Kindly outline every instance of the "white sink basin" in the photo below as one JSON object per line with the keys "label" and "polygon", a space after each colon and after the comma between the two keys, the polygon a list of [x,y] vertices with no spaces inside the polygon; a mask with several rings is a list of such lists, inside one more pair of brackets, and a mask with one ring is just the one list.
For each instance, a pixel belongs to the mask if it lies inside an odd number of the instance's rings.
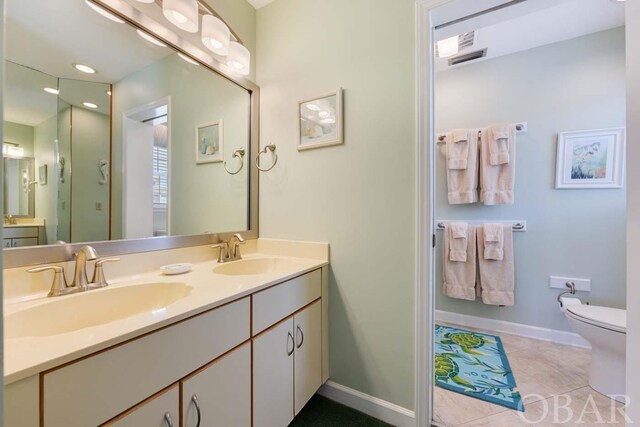
{"label": "white sink basin", "polygon": [[190,294],[192,287],[183,283],[149,283],[143,284],[89,291],[84,293],[52,298],[45,303],[9,314],[5,318],[5,339],[35,336],[48,336],[66,333],[123,319],[142,313],[149,313],[166,307]]}
{"label": "white sink basin", "polygon": [[217,274],[235,276],[268,274],[280,272],[285,272],[293,267],[294,269],[297,263],[295,259],[279,258],[255,258],[251,259],[243,259],[238,261],[234,261],[224,264],[219,265],[213,269],[213,272]]}

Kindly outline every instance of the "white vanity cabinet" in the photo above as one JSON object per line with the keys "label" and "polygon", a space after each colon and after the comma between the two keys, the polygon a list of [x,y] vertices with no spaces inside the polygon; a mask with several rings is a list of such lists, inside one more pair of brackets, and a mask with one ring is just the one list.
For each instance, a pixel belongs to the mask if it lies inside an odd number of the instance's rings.
{"label": "white vanity cabinet", "polygon": [[223,356],[211,364],[196,372],[181,382],[182,392],[182,427],[188,427],[204,426],[211,427],[251,427],[251,343],[247,342],[242,346]]}
{"label": "white vanity cabinet", "polygon": [[[253,338],[253,427],[285,427],[323,384],[322,359],[322,283],[319,270],[297,278],[296,293],[287,292],[290,282],[259,292],[252,297],[254,333],[256,328],[261,332]],[[265,330],[260,329],[269,321],[280,321]]]}
{"label": "white vanity cabinet", "polygon": [[328,377],[327,342],[326,267],[312,271],[209,310],[10,384],[5,387],[5,425],[13,427],[84,427],[88,426],[147,427],[260,427],[265,426],[286,427]]}
{"label": "white vanity cabinet", "polygon": [[145,426],[178,427],[179,407],[179,387],[176,385],[167,390],[162,392],[123,414],[116,419],[103,425],[105,427],[136,427]]}

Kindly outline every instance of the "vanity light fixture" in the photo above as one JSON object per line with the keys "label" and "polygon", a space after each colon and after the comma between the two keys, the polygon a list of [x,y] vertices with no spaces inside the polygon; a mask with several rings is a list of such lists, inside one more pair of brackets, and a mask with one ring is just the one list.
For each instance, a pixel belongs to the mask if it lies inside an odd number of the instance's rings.
{"label": "vanity light fixture", "polygon": [[154,3],[155,0],[137,0],[138,2],[142,3],[151,4],[149,3]]}
{"label": "vanity light fixture", "polygon": [[104,17],[114,22],[122,24],[126,22],[117,16],[98,5],[94,3],[89,0],[85,0],[85,2],[90,8]]}
{"label": "vanity light fixture", "polygon": [[99,106],[94,103],[88,102],[84,102],[82,103],[85,107],[93,109],[97,109],[98,107]]}
{"label": "vanity light fixture", "polygon": [[241,44],[237,42],[231,41],[229,45],[229,51],[227,59],[227,64],[234,72],[245,76],[249,74],[250,68],[250,53],[248,49]]}
{"label": "vanity light fixture", "polygon": [[331,124],[335,123],[335,119],[333,118],[327,118],[320,121],[323,124]]}
{"label": "vanity light fixture", "polygon": [[458,53],[459,49],[459,36],[458,35],[445,39],[437,41],[438,57],[441,58],[445,58],[450,57]]}
{"label": "vanity light fixture", "polygon": [[157,46],[162,47],[167,47],[167,45],[156,38],[145,32],[139,29],[135,30],[139,36],[145,40]]}
{"label": "vanity light fixture", "polygon": [[192,33],[198,32],[199,22],[199,13],[197,0],[163,0],[162,5],[164,15],[171,23],[185,31]]}
{"label": "vanity light fixture", "polygon": [[307,109],[311,110],[312,111],[320,111],[320,107],[318,105],[310,103],[306,105]]}
{"label": "vanity light fixture", "polygon": [[79,71],[89,74],[95,74],[96,72],[96,70],[89,66],[81,64],[75,63],[71,65],[75,68]]}
{"label": "vanity light fixture", "polygon": [[201,40],[206,47],[214,53],[223,56],[227,56],[229,53],[229,47],[231,35],[230,30],[222,20],[212,15],[204,15],[202,19],[202,31]]}
{"label": "vanity light fixture", "polygon": [[186,62],[193,65],[200,65],[196,61],[185,55],[180,52],[177,52],[177,55]]}
{"label": "vanity light fixture", "polygon": [[46,86],[43,90],[48,93],[52,94],[57,95],[59,94],[59,90],[55,88],[47,87]]}
{"label": "vanity light fixture", "polygon": [[320,111],[318,114],[319,117],[322,118],[328,118],[330,115],[330,113],[326,111]]}

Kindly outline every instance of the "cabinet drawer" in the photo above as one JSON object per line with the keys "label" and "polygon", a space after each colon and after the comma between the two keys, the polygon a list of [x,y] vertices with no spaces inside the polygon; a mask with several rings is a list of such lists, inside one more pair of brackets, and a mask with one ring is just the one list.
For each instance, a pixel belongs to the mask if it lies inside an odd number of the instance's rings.
{"label": "cabinet drawer", "polygon": [[179,387],[176,385],[168,390],[137,406],[116,419],[102,425],[105,427],[121,427],[168,426],[167,414],[174,427],[178,426],[179,410]]}
{"label": "cabinet drawer", "polygon": [[[84,427],[103,423],[180,379],[248,339],[250,335],[249,322],[250,306],[248,297],[238,301],[205,313],[63,367],[44,374],[43,383],[43,414],[45,427]],[[73,414],[72,420],[68,414]]]}
{"label": "cabinet drawer", "polygon": [[319,269],[304,275],[264,290],[252,295],[253,317],[252,323],[254,336],[308,304],[312,302],[321,296],[321,270]]}
{"label": "cabinet drawer", "polygon": [[3,238],[19,238],[38,237],[38,227],[5,227],[3,230]]}

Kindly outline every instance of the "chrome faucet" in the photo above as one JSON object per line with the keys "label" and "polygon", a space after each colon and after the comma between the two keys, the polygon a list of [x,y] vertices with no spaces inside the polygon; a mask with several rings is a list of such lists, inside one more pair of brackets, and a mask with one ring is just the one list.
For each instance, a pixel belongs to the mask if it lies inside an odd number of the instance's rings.
{"label": "chrome faucet", "polygon": [[87,261],[97,259],[97,252],[92,246],[83,246],[75,255],[76,261],[75,265],[74,278],[72,284],[68,286],[63,266],[47,265],[30,269],[26,272],[35,273],[51,270],[55,272],[50,292],[48,294],[49,297],[55,297],[105,287],[109,285],[104,273],[103,264],[109,262],[119,261],[121,258],[101,258],[96,261],[92,280],[89,282],[87,274]]}
{"label": "chrome faucet", "polygon": [[79,291],[84,291],[88,289],[89,281],[87,275],[87,271],[86,264],[87,260],[95,260],[97,257],[97,252],[92,246],[83,246],[75,255],[75,261],[76,259],[74,274],[74,278],[71,287],[75,287]]}
{"label": "chrome faucet", "polygon": [[239,246],[245,243],[245,241],[239,233],[235,233],[228,241],[223,241],[210,247],[219,249],[219,254],[217,262],[221,263],[238,260],[242,259]]}

